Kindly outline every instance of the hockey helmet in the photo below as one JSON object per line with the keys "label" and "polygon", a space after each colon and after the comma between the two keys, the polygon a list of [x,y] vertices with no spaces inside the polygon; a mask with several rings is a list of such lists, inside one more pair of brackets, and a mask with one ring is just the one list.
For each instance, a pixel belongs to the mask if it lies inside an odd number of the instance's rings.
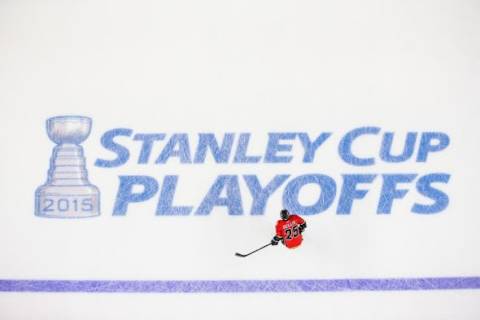
{"label": "hockey helmet", "polygon": [[290,215],[289,211],[285,209],[282,209],[280,213],[280,215],[283,221],[284,220],[288,220],[288,219]]}

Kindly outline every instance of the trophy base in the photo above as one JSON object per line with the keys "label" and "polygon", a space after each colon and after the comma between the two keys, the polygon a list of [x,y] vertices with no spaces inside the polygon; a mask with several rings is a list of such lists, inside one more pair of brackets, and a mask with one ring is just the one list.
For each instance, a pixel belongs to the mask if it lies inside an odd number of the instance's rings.
{"label": "trophy base", "polygon": [[85,218],[99,216],[100,214],[99,192],[98,188],[92,185],[65,186],[47,185],[37,188],[35,195],[35,215],[39,217],[54,218]]}

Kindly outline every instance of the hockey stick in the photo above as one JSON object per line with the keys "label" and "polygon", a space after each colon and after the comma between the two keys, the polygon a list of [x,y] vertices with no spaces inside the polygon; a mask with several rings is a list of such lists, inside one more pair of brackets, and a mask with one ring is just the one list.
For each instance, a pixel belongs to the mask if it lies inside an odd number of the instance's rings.
{"label": "hockey stick", "polygon": [[250,255],[267,247],[271,245],[271,243],[269,243],[265,245],[247,254],[245,254],[235,253],[235,256],[242,257],[246,257]]}

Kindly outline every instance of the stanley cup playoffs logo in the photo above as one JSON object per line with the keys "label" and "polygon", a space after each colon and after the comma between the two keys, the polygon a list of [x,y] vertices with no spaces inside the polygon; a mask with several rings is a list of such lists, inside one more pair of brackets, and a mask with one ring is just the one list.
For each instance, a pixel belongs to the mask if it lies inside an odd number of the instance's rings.
{"label": "stanley cup playoffs logo", "polygon": [[90,118],[81,116],[59,116],[57,117],[49,118],[46,123],[46,127],[48,136],[56,145],[53,150],[49,167],[47,182],[36,190],[35,197],[35,215],[40,217],[57,218],[80,218],[98,216],[100,212],[99,200],[100,194],[97,187],[89,183],[83,150],[81,143],[86,140],[90,133],[92,122]]}
{"label": "stanley cup playoffs logo", "polygon": [[[397,202],[406,201],[410,213],[431,215],[444,211],[449,205],[449,194],[444,190],[450,179],[450,172],[439,171],[438,165],[426,166],[426,162],[435,161],[450,144],[448,133],[437,131],[411,131],[404,133],[388,131],[376,126],[362,126],[336,132],[287,131],[258,133],[246,132],[195,132],[143,132],[128,128],[112,128],[105,131],[98,142],[104,149],[114,155],[107,158],[97,158],[93,165],[99,168],[117,168],[128,169],[130,165],[141,165],[155,173],[159,167],[172,161],[184,167],[196,167],[205,172],[206,184],[196,184],[195,195],[181,201],[177,197],[185,181],[191,186],[192,177],[184,178],[180,169],[177,174],[151,175],[125,174],[125,170],[119,171],[116,197],[114,197],[112,216],[126,216],[129,207],[156,200],[155,216],[208,216],[218,208],[226,209],[228,215],[235,216],[246,214],[257,216],[266,214],[271,196],[280,193],[283,208],[301,215],[315,215],[328,210],[338,215],[351,215],[357,205],[368,193],[377,200],[369,210],[372,214],[387,215],[398,209]],[[100,212],[100,191],[88,181],[85,157],[81,144],[90,134],[92,119],[81,116],[57,116],[46,120],[47,135],[55,144],[51,158],[47,182],[36,190],[35,215],[40,217],[61,218],[80,218],[98,216]],[[327,153],[334,151],[339,165],[347,165],[351,168],[357,168],[358,172],[327,172],[319,167]],[[302,198],[308,185],[317,187],[310,193],[310,202],[304,203]],[[213,172],[216,165],[226,168],[228,172]],[[295,165],[293,172],[284,166],[287,164]],[[386,172],[376,170],[387,166],[392,168]],[[301,174],[295,174],[301,166]],[[396,171],[405,167],[408,171]],[[399,167],[399,162],[408,165]],[[251,145],[258,147],[254,152]],[[256,171],[251,171],[253,163]]]}

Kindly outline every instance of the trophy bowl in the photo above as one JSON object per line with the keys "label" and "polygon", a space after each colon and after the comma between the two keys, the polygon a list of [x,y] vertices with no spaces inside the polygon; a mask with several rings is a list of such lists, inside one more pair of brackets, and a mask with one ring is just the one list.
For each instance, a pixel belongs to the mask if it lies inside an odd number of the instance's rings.
{"label": "trophy bowl", "polygon": [[88,117],[80,116],[59,116],[47,119],[47,133],[49,137],[54,143],[59,144],[70,143],[75,144],[79,144],[85,140],[90,134],[92,120]]}

